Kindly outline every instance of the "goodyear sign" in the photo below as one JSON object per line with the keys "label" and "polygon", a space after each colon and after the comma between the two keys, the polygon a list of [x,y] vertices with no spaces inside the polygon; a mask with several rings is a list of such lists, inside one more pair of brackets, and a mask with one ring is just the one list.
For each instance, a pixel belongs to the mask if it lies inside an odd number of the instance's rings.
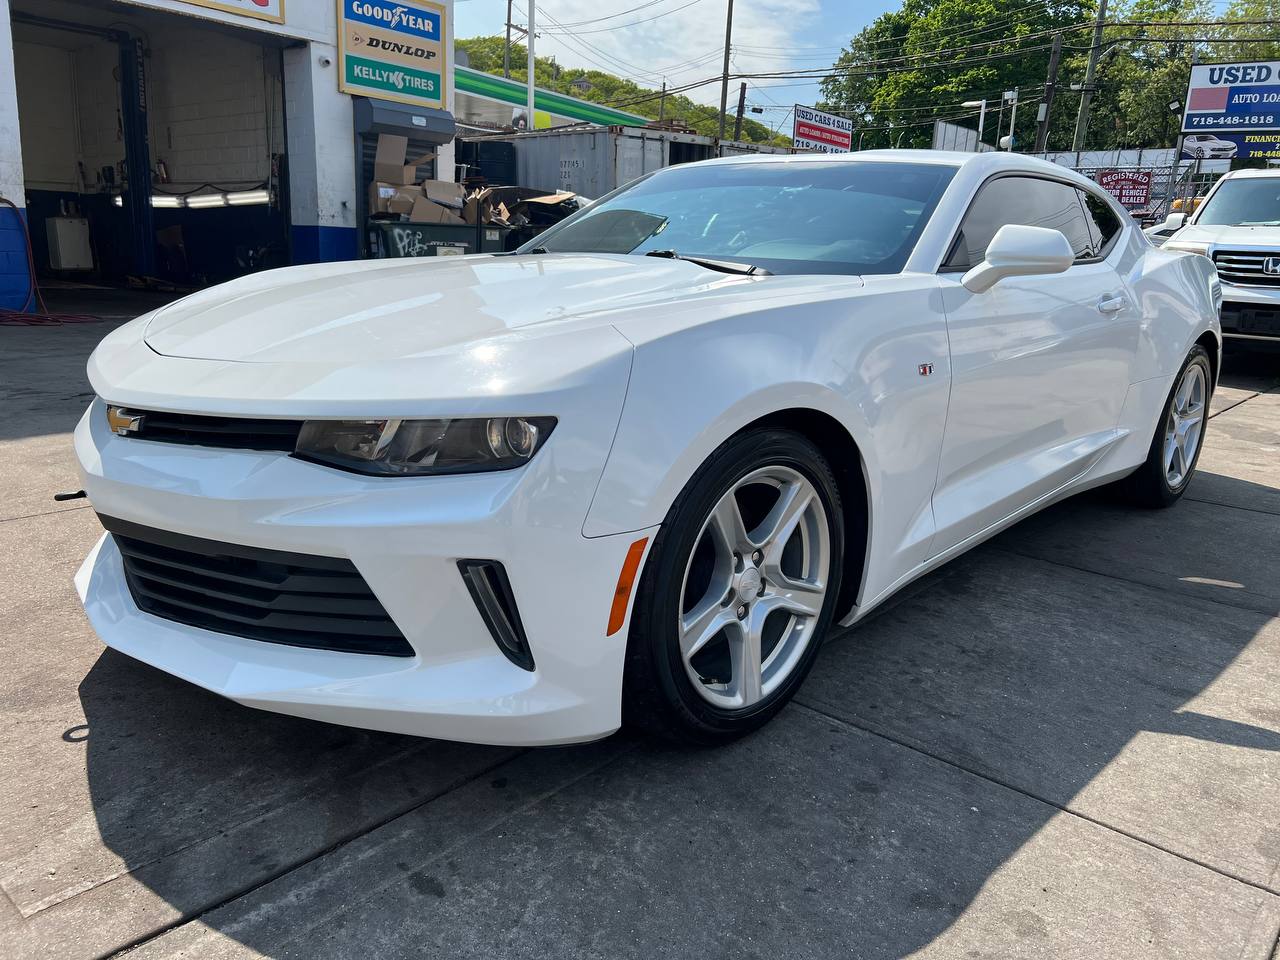
{"label": "goodyear sign", "polygon": [[346,93],[440,109],[445,109],[448,72],[446,61],[446,7],[427,0],[338,0],[340,90]]}

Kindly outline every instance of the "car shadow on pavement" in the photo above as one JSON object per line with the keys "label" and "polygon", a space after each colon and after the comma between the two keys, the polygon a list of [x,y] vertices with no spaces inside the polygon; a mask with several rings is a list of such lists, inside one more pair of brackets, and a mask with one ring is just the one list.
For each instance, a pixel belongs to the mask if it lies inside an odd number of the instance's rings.
{"label": "car shadow on pavement", "polygon": [[[87,773],[101,849],[76,848],[77,838],[55,839],[40,865],[61,854],[75,866],[75,881],[33,876],[32,903],[83,900],[85,915],[139,901],[137,886],[151,889],[169,908],[135,922],[161,930],[198,915],[200,935],[216,933],[268,956],[439,955],[460,956],[790,956],[802,937],[806,956],[901,957],[934,943],[944,956],[980,948],[1001,956],[1066,937],[1078,945],[1098,941],[1097,956],[1122,955],[1121,930],[1159,930],[1154,955],[1183,956],[1197,937],[1210,936],[1227,956],[1243,924],[1233,897],[1275,887],[1280,816],[1262,784],[1280,782],[1280,712],[1274,707],[1280,634],[1268,613],[1090,569],[1087,558],[1028,553],[1028,535],[1064,527],[1085,543],[1111,531],[1107,561],[1140,566],[1154,519],[1166,525],[1165,554],[1193,553],[1196,546],[1174,536],[1190,504],[1158,514],[1118,513],[1104,496],[1070,500],[946,566],[885,611],[829,643],[795,704],[759,733],[720,750],[689,750],[624,736],[605,746],[521,752],[365,732],[246,709],[107,650],[79,686],[87,725]],[[320,904],[294,874],[332,873],[344,895]],[[1223,509],[1219,537],[1238,541],[1257,516]],[[1088,895],[1108,897],[1111,927],[1090,924]],[[567,770],[554,789],[534,786],[553,767]],[[1016,892],[1001,877],[1018,860]]]}

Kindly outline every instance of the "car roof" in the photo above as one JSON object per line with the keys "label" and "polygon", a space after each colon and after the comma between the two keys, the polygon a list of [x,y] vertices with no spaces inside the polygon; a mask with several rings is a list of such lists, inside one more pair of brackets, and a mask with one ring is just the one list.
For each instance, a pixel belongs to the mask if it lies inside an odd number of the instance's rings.
{"label": "car roof", "polygon": [[1265,178],[1275,178],[1280,177],[1280,168],[1255,168],[1230,171],[1220,179]]}
{"label": "car roof", "polygon": [[707,164],[727,165],[749,163],[832,163],[889,162],[943,165],[972,172],[983,178],[999,172],[1016,172],[1046,175],[1068,180],[1082,187],[1096,189],[1096,183],[1066,167],[1033,157],[1004,151],[990,151],[981,153],[919,149],[881,149],[842,153],[822,153],[735,155],[702,161]]}

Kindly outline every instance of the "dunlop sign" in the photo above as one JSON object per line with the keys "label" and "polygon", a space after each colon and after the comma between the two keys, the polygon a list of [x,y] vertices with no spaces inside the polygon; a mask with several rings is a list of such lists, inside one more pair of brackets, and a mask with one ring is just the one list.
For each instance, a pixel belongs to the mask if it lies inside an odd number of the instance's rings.
{"label": "dunlop sign", "polygon": [[444,6],[425,0],[338,0],[340,90],[346,93],[434,108],[445,109],[448,71],[445,53],[446,22],[447,12]]}

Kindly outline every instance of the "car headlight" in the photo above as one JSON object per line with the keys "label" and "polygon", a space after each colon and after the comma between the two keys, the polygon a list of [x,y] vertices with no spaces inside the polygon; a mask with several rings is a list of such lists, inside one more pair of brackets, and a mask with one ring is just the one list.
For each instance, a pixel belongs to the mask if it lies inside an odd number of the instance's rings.
{"label": "car headlight", "polygon": [[483,419],[413,419],[306,421],[300,432],[293,456],[359,473],[380,476],[415,476],[509,470],[524,465],[535,455],[557,424],[554,417],[504,417]]}
{"label": "car headlight", "polygon": [[1171,239],[1163,245],[1163,249],[1174,250],[1198,254],[1207,257],[1209,248],[1208,244]]}

